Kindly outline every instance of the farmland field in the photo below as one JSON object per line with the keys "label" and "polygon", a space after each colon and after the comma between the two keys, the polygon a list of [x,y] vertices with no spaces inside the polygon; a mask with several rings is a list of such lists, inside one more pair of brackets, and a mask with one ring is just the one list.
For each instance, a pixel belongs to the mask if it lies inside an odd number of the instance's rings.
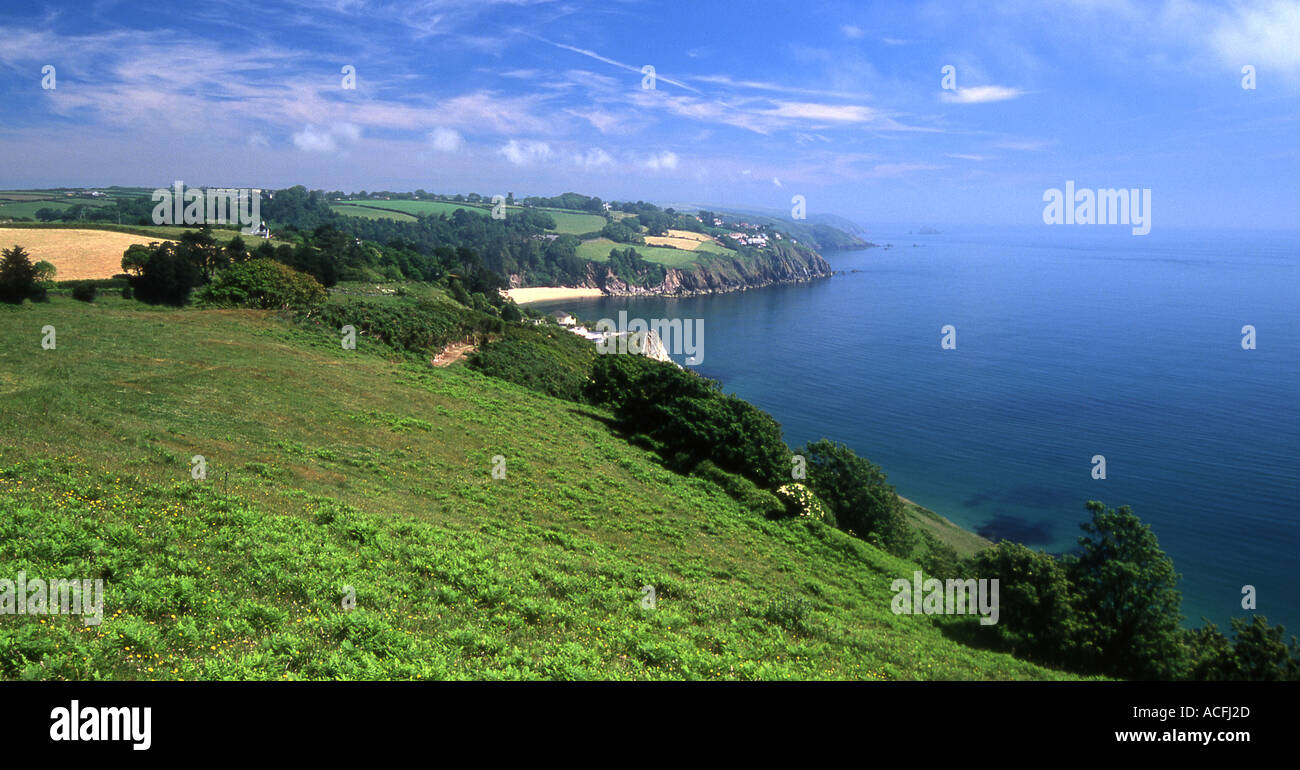
{"label": "farmland field", "polygon": [[[490,215],[491,205],[442,201],[408,200],[377,201],[369,200],[352,203],[344,201],[331,203],[333,209],[344,215],[376,219],[383,217],[379,209],[415,216],[445,214],[449,216],[460,208],[476,214]],[[550,209],[537,209],[550,215],[557,222],[553,232],[564,234],[581,234],[598,231],[604,226],[606,220],[600,215]],[[506,206],[507,216],[522,209],[517,206]]]}
{"label": "farmland field", "polygon": [[392,219],[396,221],[415,221],[415,217],[410,214],[394,210],[381,211],[374,208],[353,205],[337,204],[332,204],[331,208],[342,215],[368,219]]}
{"label": "farmland field", "polygon": [[408,214],[413,216],[445,214],[449,216],[457,209],[464,209],[473,213],[486,215],[490,214],[490,208],[473,204],[439,201],[411,200],[398,200],[384,201],[367,200],[350,203],[346,202],[331,204],[336,208],[344,207],[355,208],[359,206],[374,209],[381,209]]}
{"label": "farmland field", "polygon": [[668,230],[668,236],[645,236],[646,244],[653,246],[671,246],[681,249],[710,252],[727,255],[734,255],[734,251],[719,245],[706,235],[683,230]]}
{"label": "farmland field", "polygon": [[96,200],[86,199],[74,199],[68,198],[60,199],[38,198],[39,199],[16,200],[6,200],[0,203],[0,219],[13,218],[35,218],[35,212],[43,208],[50,208],[62,211],[70,208],[77,203],[92,206],[99,206],[110,205],[103,199]]}
{"label": "farmland field", "polygon": [[150,242],[148,237],[105,230],[65,228],[0,228],[0,244],[7,248],[15,244],[21,245],[31,256],[33,262],[44,260],[54,264],[57,270],[56,280],[103,279],[121,273],[121,262],[124,251],[132,244]]}
{"label": "farmland field", "polygon": [[538,209],[550,215],[557,222],[554,231],[563,234],[573,234],[578,235],[586,233],[600,231],[605,225],[605,218],[599,215],[546,209]]}
{"label": "farmland field", "polygon": [[611,249],[624,249],[630,246],[636,250],[640,256],[648,261],[658,263],[670,267],[688,267],[697,264],[700,260],[696,253],[689,250],[632,244],[622,244],[603,238],[582,242],[577,248],[577,256],[583,259],[601,262],[607,260]]}

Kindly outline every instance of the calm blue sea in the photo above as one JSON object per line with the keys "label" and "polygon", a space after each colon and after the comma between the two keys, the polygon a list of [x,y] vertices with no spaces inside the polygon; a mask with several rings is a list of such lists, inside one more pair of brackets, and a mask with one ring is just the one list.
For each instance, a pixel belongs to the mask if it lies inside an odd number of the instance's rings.
{"label": "calm blue sea", "polygon": [[[1243,585],[1256,586],[1260,613],[1300,634],[1300,233],[1161,230],[1136,238],[1123,228],[1038,227],[1034,228],[966,228],[936,235],[875,231],[869,238],[893,247],[826,255],[840,275],[808,284],[689,299],[599,299],[547,304],[593,320],[627,310],[630,317],[705,319],[704,360],[696,369],[778,418],[792,447],[825,436],[845,443],[884,468],[900,493],[972,530],[1061,553],[1074,547],[1089,498],[1131,507],[1153,529],[1182,576],[1183,607],[1189,626],[1249,614],[1240,607]],[[1249,323],[1257,329],[1257,350],[1243,350],[1241,328]],[[955,326],[957,349],[941,350],[941,326]],[[1105,456],[1107,479],[1093,480],[1091,457]]]}

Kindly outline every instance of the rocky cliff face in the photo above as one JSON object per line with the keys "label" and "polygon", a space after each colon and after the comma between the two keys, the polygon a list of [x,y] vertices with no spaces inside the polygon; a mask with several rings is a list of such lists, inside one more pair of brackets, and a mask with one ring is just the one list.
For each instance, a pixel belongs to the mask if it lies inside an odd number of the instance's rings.
{"label": "rocky cliff face", "polygon": [[715,254],[702,255],[702,263],[690,268],[667,268],[665,278],[658,284],[630,284],[618,276],[607,266],[597,263],[589,263],[585,285],[602,289],[607,294],[618,296],[651,295],[668,296],[687,296],[735,291],[783,283],[803,282],[833,274],[831,267],[820,255],[813,251],[781,244],[748,258],[729,258]]}

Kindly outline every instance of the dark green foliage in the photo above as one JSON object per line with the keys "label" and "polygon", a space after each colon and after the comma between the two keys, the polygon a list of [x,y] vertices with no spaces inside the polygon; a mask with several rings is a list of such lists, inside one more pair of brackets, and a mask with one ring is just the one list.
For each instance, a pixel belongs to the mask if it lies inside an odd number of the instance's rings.
{"label": "dark green foliage", "polygon": [[78,301],[87,302],[93,302],[96,296],[96,287],[93,283],[83,282],[75,285],[72,290],[72,297]]}
{"label": "dark green foliage", "polygon": [[673,365],[634,355],[605,354],[597,357],[587,394],[594,402],[611,405],[621,428],[630,434],[645,436],[671,466],[687,473],[707,457],[725,471],[739,474],[766,488],[781,484],[790,455],[776,420],[747,402],[722,392],[716,383]]}
{"label": "dark green foliage", "polygon": [[602,236],[618,243],[633,243],[644,244],[644,237],[640,235],[636,228],[621,221],[611,221],[605,225],[601,232]]}
{"label": "dark green foliage", "polygon": [[315,310],[299,314],[303,323],[325,329],[336,338],[344,325],[353,325],[358,334],[374,339],[405,355],[424,358],[455,341],[484,339],[489,335],[501,332],[503,321],[449,305],[429,302],[395,305],[355,300],[341,303],[328,303]]}
{"label": "dark green foliage", "polygon": [[656,285],[662,283],[666,276],[666,270],[663,265],[650,262],[640,257],[639,253],[633,248],[628,248],[623,250],[611,249],[608,261],[608,265],[615,275],[628,284],[641,285]]}
{"label": "dark green foliage", "polygon": [[204,304],[228,307],[250,307],[268,309],[286,308],[305,309],[320,305],[328,296],[324,288],[311,276],[297,271],[283,264],[267,259],[259,258],[250,261],[233,264],[218,274],[216,280],[199,291],[196,299]]}
{"label": "dark green foliage", "polygon": [[122,287],[121,292],[122,298],[128,300],[133,299],[134,294],[132,289],[130,285]]}
{"label": "dark green foliage", "polygon": [[502,305],[501,312],[501,316],[504,321],[513,323],[521,321],[523,317],[522,313],[517,305],[512,302],[508,302]]}
{"label": "dark green foliage", "polygon": [[44,298],[45,290],[37,284],[37,271],[28,254],[21,246],[17,245],[3,251],[0,260],[0,301],[17,305],[25,299],[39,300]]}
{"label": "dark green foliage", "polygon": [[502,339],[486,343],[467,359],[470,367],[486,374],[506,380],[545,394],[572,401],[581,401],[591,362],[596,356],[593,346],[581,338],[566,331],[553,328],[510,327]]}
{"label": "dark green foliage", "polygon": [[1189,679],[1215,681],[1300,681],[1300,648],[1294,635],[1287,641],[1284,626],[1270,626],[1264,616],[1255,616],[1249,620],[1242,618],[1233,618],[1231,622],[1236,642],[1231,641],[1212,623],[1207,622],[1203,628],[1184,632],[1184,641],[1191,661],[1188,673]]}
{"label": "dark green foliage", "polygon": [[964,562],[954,548],[941,541],[928,531],[917,528],[917,541],[912,557],[922,568],[927,575],[942,579],[962,577]]}
{"label": "dark green foliage", "polygon": [[1007,648],[1044,662],[1078,667],[1083,653],[1077,649],[1084,632],[1080,624],[1079,604],[1081,600],[1070,581],[1064,566],[1050,554],[1005,540],[980,552],[974,559],[974,572],[978,579],[999,579],[1000,621],[987,632],[1000,638]]}
{"label": "dark green foliage", "polygon": [[180,306],[185,304],[194,288],[202,282],[202,275],[197,267],[171,243],[161,243],[148,250],[147,260],[137,267],[134,261],[128,266],[128,260],[138,259],[142,253],[134,246],[128,249],[122,266],[129,271],[138,268],[139,274],[131,277],[131,284],[137,298],[147,303]]}
{"label": "dark green foliage", "polygon": [[901,501],[881,468],[858,456],[848,446],[823,439],[805,446],[800,452],[807,460],[808,484],[834,514],[839,527],[896,555],[905,556],[913,550],[914,531],[907,522]]}
{"label": "dark green foliage", "polygon": [[1086,534],[1079,539],[1080,555],[1066,559],[1066,568],[1081,597],[1082,623],[1091,633],[1086,646],[1099,652],[1093,665],[1122,677],[1140,679],[1173,679],[1185,669],[1181,639],[1181,596],[1176,589],[1178,577],[1171,559],[1163,553],[1153,532],[1126,506],[1116,510],[1106,508],[1102,502],[1090,501],[1087,505],[1093,519],[1080,526]]}

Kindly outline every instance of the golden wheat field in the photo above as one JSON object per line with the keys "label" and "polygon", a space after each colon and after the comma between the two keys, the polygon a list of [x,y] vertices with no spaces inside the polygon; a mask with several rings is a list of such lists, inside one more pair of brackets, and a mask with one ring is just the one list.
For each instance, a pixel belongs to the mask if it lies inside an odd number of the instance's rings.
{"label": "golden wheat field", "polygon": [[131,244],[155,242],[163,239],[117,232],[86,229],[52,229],[0,228],[0,247],[9,248],[16,244],[22,246],[31,256],[32,262],[47,261],[56,266],[55,280],[103,279],[121,273],[121,262],[124,252]]}
{"label": "golden wheat field", "polygon": [[646,245],[657,246],[672,246],[680,249],[695,250],[703,243],[713,241],[709,236],[684,230],[668,230],[668,236],[645,236]]}

